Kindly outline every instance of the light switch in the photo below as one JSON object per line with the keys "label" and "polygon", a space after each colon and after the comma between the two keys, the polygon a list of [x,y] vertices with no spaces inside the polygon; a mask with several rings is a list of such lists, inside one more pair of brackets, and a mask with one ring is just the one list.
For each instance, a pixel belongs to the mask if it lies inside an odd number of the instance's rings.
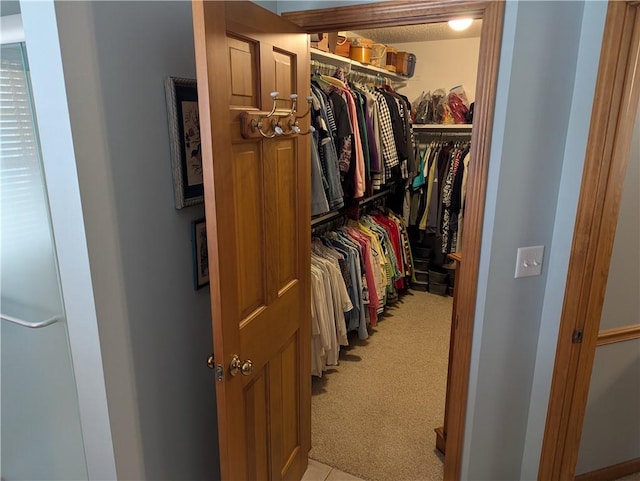
{"label": "light switch", "polygon": [[541,274],[544,251],[544,246],[533,246],[529,247],[524,247],[518,248],[515,273],[515,278],[533,276],[537,276]]}

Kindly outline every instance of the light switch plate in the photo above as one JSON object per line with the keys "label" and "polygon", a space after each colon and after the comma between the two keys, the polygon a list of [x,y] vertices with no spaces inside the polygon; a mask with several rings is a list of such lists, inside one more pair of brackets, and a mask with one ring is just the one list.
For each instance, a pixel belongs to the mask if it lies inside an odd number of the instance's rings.
{"label": "light switch plate", "polygon": [[515,278],[527,277],[532,276],[537,276],[541,274],[544,251],[544,246],[532,246],[530,247],[524,247],[518,248],[517,253],[516,267],[515,274]]}

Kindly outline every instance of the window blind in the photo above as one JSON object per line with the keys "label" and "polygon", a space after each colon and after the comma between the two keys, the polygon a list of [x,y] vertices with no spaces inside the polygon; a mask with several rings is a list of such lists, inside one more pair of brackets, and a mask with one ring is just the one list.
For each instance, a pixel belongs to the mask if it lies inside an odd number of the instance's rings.
{"label": "window blind", "polygon": [[38,142],[30,93],[28,67],[24,43],[1,45],[0,60],[0,169],[2,248],[3,264],[7,256],[23,254],[28,255],[29,250],[41,248],[49,251],[51,242],[46,193],[40,160]]}

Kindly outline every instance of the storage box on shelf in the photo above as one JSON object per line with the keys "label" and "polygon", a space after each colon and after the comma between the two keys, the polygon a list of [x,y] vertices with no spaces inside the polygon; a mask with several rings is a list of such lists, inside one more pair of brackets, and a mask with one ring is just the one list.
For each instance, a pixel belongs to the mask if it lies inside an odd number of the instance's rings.
{"label": "storage box on shelf", "polygon": [[388,79],[398,87],[405,85],[407,78],[388,71],[382,68],[376,67],[372,65],[367,65],[352,59],[326,52],[317,49],[311,48],[311,58],[325,64],[335,65],[337,67],[342,67],[348,70],[352,69],[353,70],[380,76]]}

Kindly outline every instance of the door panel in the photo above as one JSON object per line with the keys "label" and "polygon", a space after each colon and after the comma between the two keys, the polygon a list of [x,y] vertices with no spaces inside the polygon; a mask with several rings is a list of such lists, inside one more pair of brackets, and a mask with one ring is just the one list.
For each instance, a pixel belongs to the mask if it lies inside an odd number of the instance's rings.
{"label": "door panel", "polygon": [[229,67],[231,79],[230,85],[231,99],[229,105],[258,107],[258,100],[255,76],[257,63],[254,43],[249,41],[237,39],[232,37],[227,37],[229,56]]}
{"label": "door panel", "polygon": [[[300,479],[306,468],[310,441],[310,185],[308,136],[291,135],[272,138],[244,139],[240,132],[240,117],[244,111],[268,113],[274,104],[270,92],[279,91],[276,114],[286,123],[292,106],[289,94],[296,93],[303,100],[309,93],[309,57],[307,36],[292,24],[250,2],[203,2],[195,0],[193,6],[200,113],[203,142],[203,163],[210,269],[215,361],[219,375],[216,382],[222,479]],[[251,360],[253,371],[234,375],[229,367],[234,354],[242,361]],[[300,120],[301,131],[308,131],[308,117]]]}
{"label": "door panel", "polygon": [[282,99],[279,103],[278,107],[286,108],[289,96],[293,92],[292,87],[294,83],[294,77],[293,67],[295,64],[295,59],[287,53],[274,49],[273,54],[275,77],[275,91],[279,92]]}
{"label": "door panel", "polygon": [[255,376],[256,378],[245,390],[245,395],[247,427],[247,449],[249,453],[254,453],[254,456],[248,460],[249,467],[248,471],[249,475],[248,479],[269,479],[270,468],[269,467],[269,444],[267,419],[269,418],[268,413],[268,401],[269,397],[267,389],[267,379],[268,377],[266,368]]}
{"label": "door panel", "polygon": [[263,274],[266,268],[264,247],[266,243],[265,235],[264,194],[263,187],[264,183],[263,166],[260,144],[254,142],[233,145],[233,184],[243,188],[234,189],[234,199],[236,207],[237,223],[235,221],[237,245],[237,281],[238,285],[240,322],[253,314],[256,310],[266,304],[265,280]]}
{"label": "door panel", "polygon": [[275,251],[277,255],[278,279],[278,296],[282,296],[291,282],[295,279],[295,275],[298,270],[298,261],[295,246],[298,240],[295,229],[296,207],[296,189],[297,169],[295,145],[292,140],[284,140],[277,145],[275,151],[276,162],[275,167],[277,191],[277,202],[278,208],[276,212],[277,231],[279,235]]}

